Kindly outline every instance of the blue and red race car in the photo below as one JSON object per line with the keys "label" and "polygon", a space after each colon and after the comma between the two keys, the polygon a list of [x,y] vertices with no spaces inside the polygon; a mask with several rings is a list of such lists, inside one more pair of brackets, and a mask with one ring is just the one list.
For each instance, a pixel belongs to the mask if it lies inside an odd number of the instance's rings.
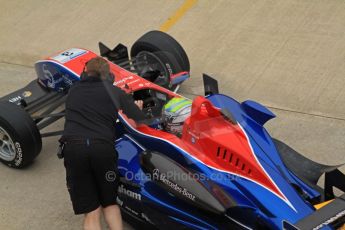
{"label": "blue and red race car", "polygon": [[[183,97],[177,93],[179,87],[189,76],[190,67],[187,55],[178,42],[164,32],[152,31],[145,34],[134,43],[129,54],[126,46],[120,44],[111,50],[100,42],[100,55],[109,61],[115,80],[114,85],[133,95],[134,99],[144,101],[144,111],[152,125],[137,124],[120,112],[118,123],[118,137],[114,144],[119,155],[118,168],[121,176],[117,199],[123,213],[129,222],[142,228],[175,229],[335,229],[343,227],[345,222],[345,195],[336,196],[333,191],[334,187],[345,192],[345,176],[334,166],[322,165],[307,159],[282,142],[271,137],[263,125],[276,116],[261,104],[250,100],[241,102],[218,92],[217,80],[204,74],[205,96],[197,96],[192,103],[191,115],[184,122],[182,135],[178,136],[168,132],[160,127],[162,107],[172,98]],[[40,152],[42,145],[42,138],[61,134],[61,131],[47,132],[41,130],[64,116],[63,105],[70,86],[77,81],[87,61],[99,55],[85,49],[73,48],[39,61],[35,65],[38,78],[22,89],[1,98],[0,107],[0,160],[10,167],[21,168],[29,165]],[[319,178],[325,174],[324,187],[317,186]]]}

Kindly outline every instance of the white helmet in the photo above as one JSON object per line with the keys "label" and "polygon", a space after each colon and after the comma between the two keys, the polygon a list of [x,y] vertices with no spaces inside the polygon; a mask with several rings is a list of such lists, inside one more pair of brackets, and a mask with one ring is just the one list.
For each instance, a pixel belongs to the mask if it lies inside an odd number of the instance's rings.
{"label": "white helmet", "polygon": [[185,121],[187,117],[189,117],[191,113],[192,101],[188,99],[176,97],[172,99],[163,107],[162,119],[165,130],[178,136],[181,136],[184,122]]}

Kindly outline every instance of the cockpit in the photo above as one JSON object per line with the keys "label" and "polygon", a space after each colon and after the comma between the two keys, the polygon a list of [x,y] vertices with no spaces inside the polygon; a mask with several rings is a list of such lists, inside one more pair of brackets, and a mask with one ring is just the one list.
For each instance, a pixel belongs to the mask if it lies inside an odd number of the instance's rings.
{"label": "cockpit", "polygon": [[163,130],[181,138],[182,134],[183,125],[186,119],[190,116],[191,112],[192,100],[179,96],[172,97],[172,96],[155,90],[149,89],[143,89],[145,90],[140,90],[133,93],[134,100],[143,100],[143,111],[150,122],[150,127]]}

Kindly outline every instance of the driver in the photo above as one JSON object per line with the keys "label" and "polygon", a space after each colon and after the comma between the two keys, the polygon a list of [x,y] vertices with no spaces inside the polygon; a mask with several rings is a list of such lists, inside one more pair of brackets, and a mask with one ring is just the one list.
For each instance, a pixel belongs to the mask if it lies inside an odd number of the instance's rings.
{"label": "driver", "polygon": [[187,117],[188,118],[189,117],[191,113],[192,101],[188,99],[180,97],[174,97],[163,107],[162,118],[163,128],[168,132],[180,137],[182,136],[183,125]]}

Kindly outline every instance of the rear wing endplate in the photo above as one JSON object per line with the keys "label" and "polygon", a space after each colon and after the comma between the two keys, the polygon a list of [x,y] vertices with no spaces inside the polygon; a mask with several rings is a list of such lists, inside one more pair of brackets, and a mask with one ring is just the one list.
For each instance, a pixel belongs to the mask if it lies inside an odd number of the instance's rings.
{"label": "rear wing endplate", "polygon": [[294,224],[291,224],[283,220],[283,229],[288,230],[299,230],[310,229],[314,230],[323,229],[324,227],[331,226],[336,229],[341,228],[345,223],[345,194],[337,198],[332,202],[318,210]]}

